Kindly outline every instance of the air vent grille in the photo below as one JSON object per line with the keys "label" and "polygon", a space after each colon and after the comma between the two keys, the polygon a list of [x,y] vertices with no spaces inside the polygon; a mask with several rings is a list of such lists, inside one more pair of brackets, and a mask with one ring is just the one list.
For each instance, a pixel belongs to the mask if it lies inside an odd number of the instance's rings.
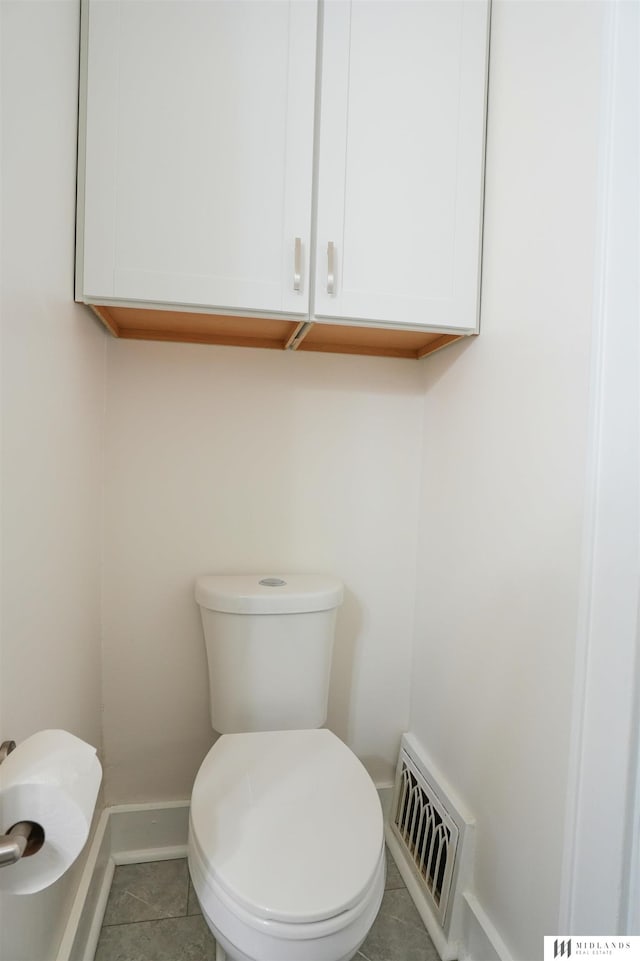
{"label": "air vent grille", "polygon": [[424,889],[426,894],[441,925],[444,925],[453,874],[459,834],[458,827],[447,812],[435,791],[416,767],[411,757],[403,750],[400,757],[395,788],[392,824],[393,830],[408,855],[409,861]]}

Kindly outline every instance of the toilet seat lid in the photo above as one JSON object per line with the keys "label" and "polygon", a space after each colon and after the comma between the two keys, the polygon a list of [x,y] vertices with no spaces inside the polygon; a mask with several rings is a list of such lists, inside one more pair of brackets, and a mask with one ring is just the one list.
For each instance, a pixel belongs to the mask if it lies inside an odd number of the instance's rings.
{"label": "toilet seat lid", "polygon": [[329,730],[313,730],[222,735],[202,763],[193,788],[190,819],[190,843],[196,845],[207,872],[233,900],[258,918],[295,923],[319,921],[331,918],[357,904],[374,878],[383,843],[382,813],[376,789],[359,759]]}

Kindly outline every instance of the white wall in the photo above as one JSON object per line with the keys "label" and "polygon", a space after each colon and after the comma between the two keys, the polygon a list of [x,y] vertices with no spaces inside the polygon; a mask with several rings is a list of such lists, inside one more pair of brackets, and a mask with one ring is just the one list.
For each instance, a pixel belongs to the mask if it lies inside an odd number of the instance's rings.
{"label": "white wall", "polygon": [[[2,117],[2,593],[0,651],[0,738],[20,741],[41,728],[62,727],[99,747],[101,738],[101,717],[99,624],[102,444],[105,336],[83,309],[73,305],[73,265],[78,33],[78,2],[1,2],[0,10]],[[49,961],[55,954],[76,880],[73,872],[45,892],[31,897],[0,897],[0,956],[7,961]]]}
{"label": "white wall", "polygon": [[598,135],[603,4],[596,3],[497,2],[493,4],[492,23],[481,337],[476,342],[453,346],[425,364],[425,439],[411,727],[477,818],[476,896],[516,961],[542,957],[542,935],[557,932],[584,507],[597,192]]}
{"label": "white wall", "polygon": [[108,350],[104,660],[105,738],[108,802],[188,797],[199,763],[213,741],[209,717],[205,650],[192,585],[200,573],[318,571],[336,573],[346,584],[346,600],[339,614],[328,724],[363,758],[376,781],[391,779],[401,732],[407,728],[415,577],[422,399],[421,366],[405,361],[183,345],[110,341]]}

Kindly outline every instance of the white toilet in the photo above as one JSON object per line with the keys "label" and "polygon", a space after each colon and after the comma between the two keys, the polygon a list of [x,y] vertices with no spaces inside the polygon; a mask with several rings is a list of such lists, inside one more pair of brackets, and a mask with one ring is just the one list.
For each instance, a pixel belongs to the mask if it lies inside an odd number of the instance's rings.
{"label": "white toilet", "polygon": [[334,734],[320,726],[325,723],[336,610],[342,600],[342,583],[331,577],[310,575],[272,576],[203,576],[196,582],[196,599],[201,609],[209,670],[212,726],[222,735],[201,764],[192,792],[188,850],[189,870],[206,922],[229,959],[236,961],[347,961],[356,954],[378,912],[384,889],[385,869],[382,813],[376,789],[360,761]]}

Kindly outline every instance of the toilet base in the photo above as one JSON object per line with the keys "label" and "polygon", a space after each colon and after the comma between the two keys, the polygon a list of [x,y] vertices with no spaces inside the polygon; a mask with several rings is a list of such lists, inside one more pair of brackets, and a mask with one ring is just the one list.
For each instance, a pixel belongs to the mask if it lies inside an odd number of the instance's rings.
{"label": "toilet base", "polygon": [[[240,951],[234,946],[230,944],[227,940],[215,927],[203,911],[203,915],[208,926],[216,940],[216,952],[215,961],[259,961],[259,959],[254,958]],[[347,954],[339,958],[332,959],[332,961],[352,961],[364,940],[364,937],[357,946]],[[223,947],[224,943],[228,948]]]}
{"label": "toilet base", "polygon": [[[212,927],[205,915],[208,926],[216,939],[216,952],[215,961],[256,961],[256,959],[250,957],[232,946],[216,931]],[[354,951],[349,951],[349,953],[341,958],[335,959],[335,961],[351,961],[357,953],[359,948],[363,942],[360,942]],[[226,951],[221,943],[222,939],[226,942],[230,950]]]}

